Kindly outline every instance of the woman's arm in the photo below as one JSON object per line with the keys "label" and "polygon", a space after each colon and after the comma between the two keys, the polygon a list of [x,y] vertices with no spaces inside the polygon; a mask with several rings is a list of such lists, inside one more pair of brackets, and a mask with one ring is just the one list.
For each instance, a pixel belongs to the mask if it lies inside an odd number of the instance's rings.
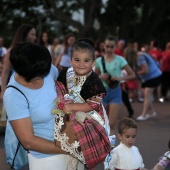
{"label": "woman's arm", "polygon": [[43,153],[50,154],[64,154],[66,153],[59,148],[60,147],[55,146],[55,143],[42,138],[34,135],[33,129],[32,127],[32,123],[30,117],[22,119],[21,119],[10,121],[10,122],[15,133],[22,145],[27,149],[32,150]]}
{"label": "woman's arm", "polygon": [[109,75],[107,73],[101,74],[100,70],[99,69],[95,67],[95,72],[99,77],[101,80],[106,81],[108,79]]}
{"label": "woman's arm", "polygon": [[63,47],[61,47],[60,53],[58,55],[55,60],[55,66],[58,67],[60,63],[63,53]]}
{"label": "woman's arm", "polygon": [[52,63],[54,66],[55,62],[55,58],[54,55],[55,57],[54,51],[54,47],[55,46],[51,45],[51,51]]}
{"label": "woman's arm", "polygon": [[10,73],[12,69],[12,67],[9,59],[10,53],[10,49],[9,49],[5,56],[4,61],[2,73],[1,80],[2,81],[1,84],[1,100],[3,97],[4,91],[5,91],[8,79],[10,75]]}
{"label": "woman's arm", "polygon": [[162,166],[158,164],[156,164],[152,170],[164,170],[166,169]]}
{"label": "woman's arm", "polygon": [[141,65],[140,68],[140,70],[136,73],[139,75],[146,74],[148,71],[148,65],[145,63]]}
{"label": "woman's arm", "polygon": [[127,64],[121,69],[124,69],[126,71],[127,75],[122,77],[120,77],[112,76],[111,79],[112,80],[114,81],[115,80],[119,81],[126,80],[134,79],[135,77],[135,73],[134,72],[128,64]]}

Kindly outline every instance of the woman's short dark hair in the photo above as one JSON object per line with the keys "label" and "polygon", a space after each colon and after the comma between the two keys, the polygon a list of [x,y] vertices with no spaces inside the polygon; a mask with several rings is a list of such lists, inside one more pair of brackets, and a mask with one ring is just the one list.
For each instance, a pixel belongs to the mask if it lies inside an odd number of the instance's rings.
{"label": "woman's short dark hair", "polygon": [[9,59],[15,72],[19,74],[21,76],[28,82],[30,82],[33,78],[40,77],[44,77],[50,72],[51,64],[51,56],[47,48],[41,45],[35,43],[25,42],[24,43],[20,43],[18,44],[11,50]]}
{"label": "woman's short dark hair", "polygon": [[95,59],[95,55],[94,42],[91,40],[87,38],[82,38],[84,39],[80,39],[73,44],[71,54],[71,58],[72,58],[74,51],[78,51],[85,50],[83,51],[88,50],[92,55],[93,62]]}

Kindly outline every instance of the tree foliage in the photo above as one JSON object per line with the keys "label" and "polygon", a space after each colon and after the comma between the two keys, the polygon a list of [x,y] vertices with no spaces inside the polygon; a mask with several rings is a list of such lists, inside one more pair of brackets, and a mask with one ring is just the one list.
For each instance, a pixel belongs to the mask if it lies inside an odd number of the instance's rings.
{"label": "tree foliage", "polygon": [[[153,39],[157,39],[163,44],[170,39],[170,9],[170,1],[168,0],[105,0],[105,4],[103,0],[35,0],[19,0],[1,0],[0,23],[1,24],[0,31],[0,35],[9,41],[11,40],[15,31],[20,24],[25,23],[30,23],[34,25],[37,31],[38,38],[41,35],[42,31],[46,31],[50,33],[51,37],[64,35],[69,32],[72,31],[76,33],[78,37],[89,37],[95,40],[102,40],[108,34],[113,34],[118,38],[116,39],[123,38],[128,41],[137,41],[140,43],[146,43]],[[77,17],[76,19],[72,16],[75,16],[75,12]]]}

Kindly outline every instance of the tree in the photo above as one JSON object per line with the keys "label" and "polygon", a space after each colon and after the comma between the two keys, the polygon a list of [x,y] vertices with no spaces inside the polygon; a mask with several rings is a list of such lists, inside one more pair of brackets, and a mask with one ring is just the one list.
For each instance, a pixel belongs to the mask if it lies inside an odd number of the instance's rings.
{"label": "tree", "polygon": [[[88,37],[94,35],[94,27],[93,27],[95,19],[99,12],[100,7],[101,9],[102,4],[101,0],[95,0],[91,1],[85,0],[79,0],[75,1],[75,0],[70,1],[64,0],[62,1],[62,5],[58,3],[60,2],[59,1],[49,0],[50,4],[53,9],[55,17],[63,23],[64,22],[68,24],[66,25],[70,25],[73,26],[76,31],[78,32],[78,36],[80,37],[84,37],[84,36]],[[84,14],[82,17],[83,17],[83,23],[82,23],[79,21],[74,20],[72,17],[72,13],[75,11],[79,11],[82,10]]]}
{"label": "tree", "polygon": [[[63,36],[67,33],[72,31],[76,33],[78,38],[83,37],[89,37],[95,40],[103,40],[107,34],[111,34],[115,35],[118,39],[123,38],[127,41],[134,40],[140,43],[144,43],[149,41],[154,38],[160,40],[163,44],[169,40],[170,30],[169,26],[170,24],[170,1],[168,0],[124,0],[62,0],[26,0],[28,1],[23,0],[17,1],[19,0],[2,0],[1,6],[0,17],[0,24],[4,27],[0,27],[0,35],[2,35],[10,40],[11,40],[15,31],[20,24],[28,22],[35,25],[37,31],[38,37],[40,36],[42,31],[46,31],[50,33],[51,37],[58,36]],[[76,13],[77,18],[74,17]]]}

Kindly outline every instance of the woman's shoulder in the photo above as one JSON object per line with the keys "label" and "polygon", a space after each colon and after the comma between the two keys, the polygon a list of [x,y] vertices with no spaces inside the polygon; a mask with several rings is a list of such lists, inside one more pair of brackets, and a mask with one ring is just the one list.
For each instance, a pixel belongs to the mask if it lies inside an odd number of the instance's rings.
{"label": "woman's shoulder", "polygon": [[95,62],[95,65],[98,66],[101,64],[102,64],[102,58],[104,57],[98,57]]}
{"label": "woman's shoulder", "polygon": [[56,80],[59,74],[58,68],[56,67],[52,64],[51,63],[50,74],[46,77],[51,76]]}
{"label": "woman's shoulder", "polygon": [[118,60],[123,61],[121,60],[126,60],[123,56],[117,55],[116,55],[115,59]]}
{"label": "woman's shoulder", "polygon": [[101,56],[99,57],[98,58],[97,56],[96,61],[101,61],[103,57]]}
{"label": "woman's shoulder", "polygon": [[126,59],[122,56],[118,55],[116,55],[115,60],[112,61],[115,62],[116,62],[123,67],[124,66],[128,63]]}

